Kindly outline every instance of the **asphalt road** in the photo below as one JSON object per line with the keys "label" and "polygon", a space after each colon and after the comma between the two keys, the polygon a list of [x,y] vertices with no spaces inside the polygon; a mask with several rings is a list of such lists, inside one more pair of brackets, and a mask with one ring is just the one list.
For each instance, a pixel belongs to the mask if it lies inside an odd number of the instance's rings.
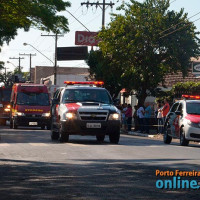
{"label": "asphalt road", "polygon": [[[101,144],[97,143],[95,137],[71,136],[69,143],[52,142],[50,139],[50,131],[37,129],[24,129],[11,130],[7,127],[0,127],[0,185],[0,199],[19,200],[30,200],[34,199],[43,200],[66,200],[70,199],[75,200],[111,200],[144,199],[199,199],[200,189],[196,190],[184,189],[156,189],[156,182],[159,178],[155,175],[156,170],[171,171],[179,170],[196,171],[200,171],[200,144],[193,144],[188,147],[181,147],[176,141],[169,145],[164,145],[160,139],[154,139],[125,135],[121,135],[120,143],[117,145],[110,144],[108,138]],[[193,179],[200,179],[196,177]]]}

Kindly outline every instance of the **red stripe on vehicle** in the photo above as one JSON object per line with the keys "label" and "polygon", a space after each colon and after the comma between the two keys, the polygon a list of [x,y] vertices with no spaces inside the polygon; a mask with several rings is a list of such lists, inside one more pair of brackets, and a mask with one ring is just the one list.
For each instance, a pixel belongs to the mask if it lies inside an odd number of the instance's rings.
{"label": "red stripe on vehicle", "polygon": [[67,103],[69,104],[65,104],[65,105],[67,108],[69,112],[74,112],[72,111],[76,112],[81,105],[79,105],[76,103]]}
{"label": "red stripe on vehicle", "polygon": [[189,120],[194,123],[199,123],[200,121],[200,115],[196,115],[188,114],[185,118]]}

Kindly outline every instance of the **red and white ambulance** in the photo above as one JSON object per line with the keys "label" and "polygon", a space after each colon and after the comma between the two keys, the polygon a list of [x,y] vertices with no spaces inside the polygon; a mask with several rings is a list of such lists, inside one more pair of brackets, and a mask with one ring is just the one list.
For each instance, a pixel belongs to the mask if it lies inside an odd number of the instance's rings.
{"label": "red and white ambulance", "polygon": [[45,125],[49,130],[50,128],[50,98],[47,87],[44,85],[38,84],[18,83],[13,85],[11,97],[11,101],[10,122],[10,128],[14,128],[15,129],[19,126],[37,126],[42,128],[40,129],[45,129]]}
{"label": "red and white ambulance", "polygon": [[200,141],[200,96],[188,95],[182,95],[183,99],[183,100],[176,101],[172,106],[166,118],[165,124],[164,127],[164,143],[169,144],[171,143],[173,137],[174,138],[179,138],[180,140],[180,145],[185,146],[189,145],[189,141]]}

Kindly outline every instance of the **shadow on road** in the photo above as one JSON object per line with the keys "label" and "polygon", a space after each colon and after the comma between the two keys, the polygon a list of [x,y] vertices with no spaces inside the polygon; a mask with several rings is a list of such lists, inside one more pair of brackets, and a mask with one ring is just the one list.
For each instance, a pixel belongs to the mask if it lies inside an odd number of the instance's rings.
{"label": "shadow on road", "polygon": [[[50,134],[52,133],[48,130],[41,130],[40,128],[34,127],[28,129],[25,127],[23,127],[19,129],[9,129],[8,127],[4,127],[4,129],[0,129],[0,137],[1,135],[0,143],[46,143],[51,144],[51,143],[55,144],[55,143],[59,144],[59,141],[51,141]],[[121,134],[120,141],[118,145],[123,146],[166,146],[168,145],[164,144],[162,140],[158,140],[154,139],[146,138],[135,136],[130,136]],[[69,139],[69,143],[88,145],[110,145],[109,139],[107,135],[103,143],[98,143],[95,136],[83,136],[77,135],[79,136],[70,135]],[[196,143],[191,143],[190,142],[189,147],[183,147],[186,148],[200,148],[200,145]],[[174,141],[169,145],[175,146],[179,146],[179,143]],[[148,141],[151,140],[151,142]]]}
{"label": "shadow on road", "polygon": [[[170,169],[165,166],[154,167],[125,160],[82,160],[85,164],[64,164],[54,163],[36,162],[21,160],[23,161],[4,159],[2,158],[0,168],[0,181],[1,185],[0,190],[0,194],[1,200],[11,200],[18,199],[23,200],[28,199],[57,200],[116,200],[149,199],[199,199],[199,191],[193,190],[162,190],[156,189],[155,184],[158,179],[155,175],[155,169],[164,170],[168,170]],[[170,170],[175,170],[172,167]]]}

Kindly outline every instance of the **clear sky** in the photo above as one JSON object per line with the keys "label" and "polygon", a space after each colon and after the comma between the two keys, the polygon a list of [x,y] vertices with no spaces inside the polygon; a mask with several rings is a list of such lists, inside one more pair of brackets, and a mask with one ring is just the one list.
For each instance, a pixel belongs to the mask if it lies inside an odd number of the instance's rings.
{"label": "clear sky", "polygon": [[[15,39],[10,42],[9,46],[4,45],[0,54],[0,60],[2,60],[7,64],[5,65],[8,69],[8,71],[12,71],[14,69],[14,65],[18,67],[18,60],[9,59],[9,57],[19,57],[19,53],[32,54],[36,53],[36,56],[32,56],[32,66],[51,66],[53,65],[50,61],[35,50],[29,46],[24,46],[23,43],[28,43],[32,45],[37,49],[47,56],[50,60],[54,61],[55,41],[54,37],[44,37],[40,34],[49,34],[32,28],[29,32],[25,32],[21,30],[18,31],[18,35]],[[67,9],[73,14],[91,31],[96,31],[100,30],[102,21],[102,11],[100,8],[90,7],[87,10],[86,6],[81,6],[81,2],[86,2],[89,0],[69,0],[71,3],[71,7]],[[66,12],[61,13],[66,16],[69,20],[69,24],[70,32],[59,38],[58,43],[58,47],[66,47],[75,46],[75,31],[85,31],[85,28],[71,16]],[[178,11],[183,7],[188,14],[188,18],[200,12],[199,10],[200,0],[171,0],[171,5],[170,9]],[[87,66],[84,61],[58,61],[58,66],[75,67],[85,67]],[[112,10],[109,6],[106,11],[106,24],[110,22],[110,13],[116,12],[116,7],[120,5],[122,1],[112,0],[112,1],[115,5]],[[29,56],[24,56],[24,58],[21,62],[21,66],[23,67],[23,71],[29,71]],[[190,21],[198,20],[195,23],[198,31],[200,31],[200,14],[196,16],[191,18]],[[90,0],[90,2],[97,2],[97,0]],[[111,0],[106,0],[108,4]],[[143,0],[138,0],[139,2],[143,2]],[[125,0],[125,2],[129,2],[129,0]],[[12,63],[12,64],[6,62],[8,61]],[[103,0],[98,0],[101,2]]]}

